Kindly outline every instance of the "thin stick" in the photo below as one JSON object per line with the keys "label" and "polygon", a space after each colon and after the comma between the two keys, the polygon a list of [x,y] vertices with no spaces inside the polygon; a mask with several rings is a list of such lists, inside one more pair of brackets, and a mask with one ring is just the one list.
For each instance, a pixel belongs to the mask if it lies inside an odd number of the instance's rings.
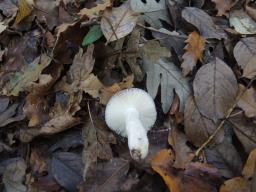
{"label": "thin stick", "polygon": [[195,156],[199,156],[199,155],[204,148],[209,144],[216,135],[218,132],[222,127],[226,121],[231,115],[231,114],[236,106],[238,102],[244,94],[249,87],[250,87],[252,83],[256,78],[255,78],[251,80],[247,86],[246,89],[245,89],[241,92],[240,92],[231,108],[229,109],[227,114],[224,119],[223,119],[219,125],[212,134],[207,140],[207,141],[204,142],[197,150],[195,154]]}
{"label": "thin stick", "polygon": [[138,26],[143,28],[146,29],[156,32],[157,32],[170,36],[181,38],[185,38],[186,40],[187,36],[183,35],[178,35],[172,34],[162,31],[159,30],[152,27],[148,27],[143,25],[139,23],[137,23]]}

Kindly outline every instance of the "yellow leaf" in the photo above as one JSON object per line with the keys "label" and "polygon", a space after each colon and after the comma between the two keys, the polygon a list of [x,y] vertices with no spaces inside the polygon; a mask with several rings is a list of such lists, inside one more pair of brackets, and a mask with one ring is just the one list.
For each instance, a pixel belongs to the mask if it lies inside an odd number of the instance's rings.
{"label": "yellow leaf", "polygon": [[30,15],[33,9],[34,2],[32,1],[34,0],[19,0],[18,11],[15,21],[16,24],[20,23],[23,19]]}
{"label": "yellow leaf", "polygon": [[112,1],[110,0],[104,0],[104,3],[100,4],[96,4],[98,5],[90,9],[86,8],[84,8],[81,10],[80,11],[78,14],[82,16],[86,16],[90,18],[88,19],[90,19],[99,15],[100,11],[104,11],[107,7],[109,7],[112,5]]}

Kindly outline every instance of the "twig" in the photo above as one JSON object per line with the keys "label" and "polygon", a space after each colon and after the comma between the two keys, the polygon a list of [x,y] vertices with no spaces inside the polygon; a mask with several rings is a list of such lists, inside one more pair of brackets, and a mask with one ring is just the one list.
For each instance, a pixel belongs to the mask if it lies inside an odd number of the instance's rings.
{"label": "twig", "polygon": [[256,78],[255,78],[253,79],[252,79],[244,90],[240,92],[236,99],[234,103],[228,111],[227,115],[225,117],[220,123],[219,125],[212,134],[207,140],[207,141],[204,142],[197,150],[195,154],[195,156],[199,156],[199,155],[204,148],[209,144],[216,135],[218,132],[222,127],[226,121],[231,115],[231,114],[236,106],[241,97],[243,96],[246,91],[251,85],[252,83]]}
{"label": "twig", "polygon": [[157,32],[170,36],[181,38],[185,38],[186,40],[187,36],[183,35],[179,35],[167,33],[168,32],[161,31],[152,27],[148,27],[143,25],[139,23],[137,23],[138,26],[143,28],[146,29],[156,32]]}

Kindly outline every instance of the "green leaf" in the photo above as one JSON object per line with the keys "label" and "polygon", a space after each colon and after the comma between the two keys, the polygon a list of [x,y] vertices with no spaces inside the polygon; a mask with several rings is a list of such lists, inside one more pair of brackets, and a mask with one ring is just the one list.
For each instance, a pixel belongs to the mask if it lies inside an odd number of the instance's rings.
{"label": "green leaf", "polygon": [[82,44],[82,46],[85,46],[93,43],[102,37],[103,33],[102,33],[100,25],[95,25],[91,27],[89,31],[84,38]]}

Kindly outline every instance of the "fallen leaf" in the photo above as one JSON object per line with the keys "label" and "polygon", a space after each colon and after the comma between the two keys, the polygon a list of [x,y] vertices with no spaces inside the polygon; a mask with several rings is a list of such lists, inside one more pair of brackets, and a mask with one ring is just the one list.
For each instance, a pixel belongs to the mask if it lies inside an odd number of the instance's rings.
{"label": "fallen leaf", "polygon": [[238,90],[238,86],[236,78],[233,72],[228,65],[218,58],[215,59],[215,60],[201,67],[197,73],[194,80],[193,84],[195,100],[199,110],[203,115],[211,119],[215,122],[222,118],[226,115],[228,111],[234,104],[236,96]]}
{"label": "fallen leaf", "polygon": [[233,144],[227,139],[224,139],[223,142],[215,146],[205,149],[205,154],[207,163],[210,164],[214,165],[220,172],[223,176],[227,178],[231,178],[235,176],[239,176],[241,174],[242,168],[242,161],[240,155]]}
{"label": "fallen leaf", "polygon": [[243,77],[245,77],[251,79],[255,77],[256,73],[256,38],[254,37],[249,37],[247,38],[243,38],[235,45],[234,50],[234,56],[237,61],[238,65],[243,69]]}
{"label": "fallen leaf", "polygon": [[39,77],[43,69],[48,66],[51,62],[51,58],[45,54],[43,54],[35,59],[32,63],[28,64],[25,65],[23,70],[19,72],[11,73],[9,76],[9,82],[5,84],[5,85],[1,91],[1,94],[11,96],[9,95],[18,96],[19,94],[19,92],[24,91],[30,86],[32,82],[38,80]]}
{"label": "fallen leaf", "polygon": [[30,15],[33,10],[34,3],[33,0],[19,0],[18,3],[19,1],[18,8],[18,13],[16,17],[15,22],[16,24],[20,23],[23,19]]}
{"label": "fallen leaf", "polygon": [[254,190],[253,185],[255,185],[255,183],[253,183],[255,178],[256,156],[256,150],[254,149],[250,154],[244,166],[243,173],[243,177],[236,177],[226,181],[225,182],[221,187],[220,190],[220,192],[234,192],[232,191],[241,192],[253,192]]}
{"label": "fallen leaf", "polygon": [[174,95],[173,91],[175,90],[179,97],[180,101],[180,111],[183,111],[186,99],[191,91],[188,83],[188,79],[183,77],[179,69],[175,65],[175,64],[168,60],[163,58],[172,56],[167,48],[161,46],[157,41],[148,41],[142,49],[143,68],[147,74],[147,80],[146,84],[149,94],[154,98],[156,97],[160,83],[161,85],[161,98],[162,106],[164,113],[167,113],[172,103]]}
{"label": "fallen leaf", "polygon": [[169,31],[164,28],[161,28],[157,31],[152,31],[152,35],[155,36],[153,37],[159,40],[162,46],[164,46],[169,49],[174,49],[176,53],[179,56],[183,55],[184,51],[186,36],[182,36],[182,35],[175,31]]}
{"label": "fallen leaf", "polygon": [[169,143],[172,147],[174,149],[175,155],[175,160],[173,166],[173,167],[182,169],[186,169],[187,165],[191,162],[194,157],[194,153],[186,143],[187,141],[186,135],[181,132],[176,128],[172,128],[169,134],[168,139]]}
{"label": "fallen leaf", "polygon": [[85,180],[88,176],[88,172],[92,169],[92,167],[97,161],[97,159],[109,160],[114,157],[113,156],[110,144],[115,144],[116,142],[115,138],[112,133],[106,130],[106,125],[95,116],[95,114],[91,114],[91,119],[88,118],[86,123],[84,126],[84,140],[83,159],[84,165],[83,176]]}
{"label": "fallen leaf", "polygon": [[127,47],[126,51],[129,53],[125,55],[125,59],[129,65],[134,75],[135,79],[136,80],[140,82],[143,79],[144,75],[143,71],[142,70],[140,65],[138,64],[137,59],[138,59],[140,55],[139,51],[140,35],[140,30],[139,30],[135,28],[131,34],[127,43]]}
{"label": "fallen leaf", "polygon": [[131,0],[130,3],[131,8],[134,12],[139,13],[143,13],[143,14],[140,18],[140,20],[143,20],[150,24],[152,27],[159,28],[163,27],[161,20],[166,22],[170,24],[171,23],[168,11],[168,8],[165,0],[157,0],[159,1],[151,0],[144,1],[142,0]]}
{"label": "fallen leaf", "polygon": [[43,152],[41,150],[44,148],[33,148],[31,151],[29,162],[30,165],[32,169],[32,172],[35,174],[43,174],[43,173],[48,171],[47,163],[45,158],[43,156]]}
{"label": "fallen leaf", "polygon": [[107,42],[110,42],[115,41],[131,33],[136,25],[137,20],[138,16],[131,9],[129,4],[128,3],[124,3],[119,7],[105,10],[101,20],[101,28],[104,35],[107,40]]}
{"label": "fallen leaf", "polygon": [[255,149],[251,151],[244,166],[242,173],[243,177],[249,180],[250,179],[254,176],[254,174],[256,166],[256,149]]}
{"label": "fallen leaf", "polygon": [[93,43],[102,37],[103,34],[102,33],[100,25],[95,25],[91,27],[89,31],[84,38],[82,44],[82,46],[86,46],[91,44]]}
{"label": "fallen leaf", "polygon": [[50,117],[48,121],[40,126],[41,127],[26,129],[21,131],[20,134],[20,140],[23,142],[30,142],[33,138],[38,136],[41,135],[52,135],[63,131],[76,125],[80,123],[80,118],[78,117],[74,117],[75,113],[79,110],[80,110],[80,104],[82,97],[81,91],[80,93],[72,94],[73,95],[68,95],[64,93],[57,94],[56,99],[56,101],[54,105],[49,112]]}
{"label": "fallen leaf", "polygon": [[246,180],[240,177],[238,177],[225,181],[225,183],[221,186],[220,191],[221,192],[235,192],[233,191],[240,192],[251,192],[250,189],[250,185],[249,181]]}
{"label": "fallen leaf", "polygon": [[245,9],[248,15],[254,19],[255,22],[256,20],[256,9],[253,1],[249,0],[246,0],[245,7]]}
{"label": "fallen leaf", "polygon": [[[187,99],[185,106],[184,117],[185,134],[186,133],[188,140],[196,146],[199,147],[211,136],[216,129],[217,127],[215,123],[201,114],[195,101],[193,97],[192,96]],[[210,145],[217,144],[222,142],[224,138],[224,129],[221,129],[214,138],[210,144]]]}
{"label": "fallen leaf", "polygon": [[3,174],[3,181],[5,189],[6,192],[26,192],[27,190],[27,188],[23,183],[25,177],[26,171],[27,166],[23,159],[17,159],[17,160],[12,162],[8,165],[7,166]]}
{"label": "fallen leaf", "polygon": [[246,152],[249,153],[255,148],[256,148],[256,138],[255,123],[251,121],[252,120],[246,118],[242,115],[239,115],[231,118],[229,118],[229,122],[233,125],[234,131],[239,140],[242,144]]}
{"label": "fallen leaf", "polygon": [[81,9],[79,13],[78,14],[83,17],[83,16],[87,16],[90,20],[91,19],[95,17],[98,17],[101,11],[103,11],[107,8],[111,6],[112,6],[112,1],[110,0],[104,0],[103,3],[96,3],[98,4],[94,7],[89,9],[87,8],[85,8]]}
{"label": "fallen leaf", "polygon": [[234,27],[237,32],[241,34],[247,34],[247,35],[251,34],[255,34],[256,32],[256,22],[242,9],[238,10],[234,10],[230,12],[230,16],[229,19],[230,25]]}
{"label": "fallen leaf", "polygon": [[207,41],[196,32],[192,32],[188,37],[189,38],[185,41],[187,44],[184,49],[186,50],[185,54],[182,57],[183,61],[181,65],[183,74],[185,76],[189,74],[193,69],[195,67],[198,60],[202,60],[204,48],[205,48],[205,42]]}
{"label": "fallen leaf", "polygon": [[238,102],[238,106],[242,109],[244,110],[246,116],[250,118],[252,118],[256,116],[256,92],[254,88],[253,87],[246,90],[245,90],[246,88],[240,84],[239,91],[246,91],[242,95]]}
{"label": "fallen leaf", "polygon": [[202,10],[198,8],[192,7],[185,7],[182,11],[182,17],[188,22],[192,24],[197,27],[203,37],[208,38],[215,38],[220,40],[221,39],[226,39],[227,37],[226,33],[216,25],[214,23],[212,19],[207,13]]}
{"label": "fallen leaf", "polygon": [[22,104],[20,105],[16,102],[15,102],[11,104],[11,102],[9,98],[5,97],[0,97],[0,127],[3,127],[13,122],[20,121],[24,119],[25,117],[22,110]]}
{"label": "fallen leaf", "polygon": [[238,1],[239,0],[212,0],[212,3],[213,1],[216,5],[216,10],[217,8],[218,12],[217,16],[221,16],[223,15],[233,7]]}
{"label": "fallen leaf", "polygon": [[121,191],[121,187],[122,187],[125,181],[127,181],[127,174],[129,170],[129,161],[124,160],[120,158],[113,158],[113,159],[107,162],[99,162],[97,163],[97,167],[95,169],[86,180],[79,188],[79,192],[85,192],[83,191],[90,192],[96,192],[94,191],[102,192],[106,192]]}
{"label": "fallen leaf", "polygon": [[173,158],[173,154],[168,150],[163,149],[152,159],[151,165],[154,171],[161,175],[164,180],[170,191],[175,192],[184,192],[182,191],[196,192],[217,191],[218,187],[222,182],[221,176],[218,173],[216,169],[206,164],[198,163],[190,163],[186,170],[182,170],[176,169],[172,167]]}
{"label": "fallen leaf", "polygon": [[36,126],[47,121],[49,119],[48,112],[49,112],[48,105],[45,99],[45,98],[35,94],[29,94],[26,98],[26,102],[23,108],[24,113],[25,113],[29,120],[28,128],[29,127],[31,127]]}
{"label": "fallen leaf", "polygon": [[0,10],[2,11],[3,15],[5,15],[7,17],[13,17],[11,16],[16,15],[18,8],[12,1],[7,0],[3,0],[1,1],[0,2]]}
{"label": "fallen leaf", "polygon": [[6,26],[4,22],[0,22],[0,34],[6,30],[7,28],[7,24]]}
{"label": "fallen leaf", "polygon": [[69,191],[75,192],[78,185],[83,180],[82,175],[82,169],[83,165],[81,156],[77,154],[69,152],[59,152],[53,154],[53,158],[51,163],[51,167],[53,175],[57,182],[63,187]]}

